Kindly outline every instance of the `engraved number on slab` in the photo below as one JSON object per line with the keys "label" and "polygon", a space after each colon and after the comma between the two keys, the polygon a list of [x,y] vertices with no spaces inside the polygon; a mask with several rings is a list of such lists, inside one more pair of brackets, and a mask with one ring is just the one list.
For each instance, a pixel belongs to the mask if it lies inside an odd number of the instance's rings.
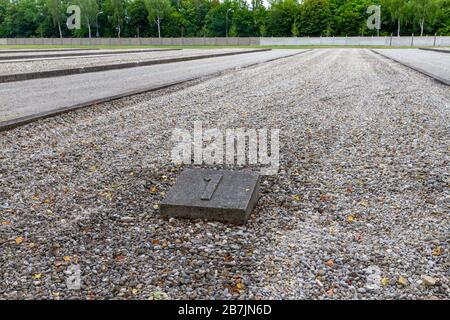
{"label": "engraved number on slab", "polygon": [[222,178],[222,174],[214,174],[203,178],[207,183],[207,184],[201,196],[201,200],[210,200],[212,197],[216,189]]}

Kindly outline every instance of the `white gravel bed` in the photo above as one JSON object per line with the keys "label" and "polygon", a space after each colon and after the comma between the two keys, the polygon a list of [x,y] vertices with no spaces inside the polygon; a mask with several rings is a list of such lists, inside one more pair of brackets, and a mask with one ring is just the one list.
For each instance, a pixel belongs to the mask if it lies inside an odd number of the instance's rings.
{"label": "white gravel bed", "polygon": [[[249,68],[229,72],[221,76],[160,92],[139,95],[37,122],[0,134],[0,298],[95,299],[223,298],[227,299],[262,298],[353,299],[449,299],[449,242],[448,173],[450,88],[365,49],[323,49]],[[280,165],[279,175],[262,178],[262,195],[246,226],[236,226],[213,222],[160,218],[158,205],[183,168],[170,164],[171,134],[174,127],[192,128],[194,120],[202,120],[204,127],[237,128],[280,128]],[[81,286],[79,290],[68,289],[66,283],[71,265],[81,269]]]}
{"label": "white gravel bed", "polygon": [[92,56],[57,58],[47,58],[43,59],[14,62],[8,62],[0,63],[0,75],[16,74],[65,69],[85,67],[101,65],[105,65],[122,63],[164,59],[178,57],[197,56],[242,51],[247,49],[182,49],[184,50],[179,50],[159,52],[127,53],[115,55]]}

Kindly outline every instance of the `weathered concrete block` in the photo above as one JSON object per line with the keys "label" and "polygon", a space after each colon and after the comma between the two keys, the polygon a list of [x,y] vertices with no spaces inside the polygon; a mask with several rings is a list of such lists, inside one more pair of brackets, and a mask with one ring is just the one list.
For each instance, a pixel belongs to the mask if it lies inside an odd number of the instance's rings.
{"label": "weathered concrete block", "polygon": [[225,170],[191,169],[186,169],[179,177],[173,187],[162,202],[160,207],[162,216],[189,218],[197,218],[220,221],[238,224],[244,224],[247,220],[259,197],[259,174],[254,172]]}

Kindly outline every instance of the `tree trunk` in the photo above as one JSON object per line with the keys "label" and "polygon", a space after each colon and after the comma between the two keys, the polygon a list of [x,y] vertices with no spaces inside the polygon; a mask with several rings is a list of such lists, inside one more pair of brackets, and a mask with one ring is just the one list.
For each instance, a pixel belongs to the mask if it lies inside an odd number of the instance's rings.
{"label": "tree trunk", "polygon": [[88,30],[89,38],[91,38],[91,27],[89,23],[87,24]]}
{"label": "tree trunk", "polygon": [[398,19],[398,24],[397,37],[400,37],[400,19]]}
{"label": "tree trunk", "polygon": [[118,29],[118,38],[120,38],[121,34],[121,28],[119,24]]}
{"label": "tree trunk", "polygon": [[61,25],[60,21],[58,21],[58,26],[60,38],[62,38],[62,34]]}
{"label": "tree trunk", "polygon": [[161,38],[160,23],[160,18],[158,14],[157,21],[158,33],[158,37]]}
{"label": "tree trunk", "polygon": [[424,17],[423,17],[420,23],[420,25],[421,31],[420,36],[423,36],[424,26]]}

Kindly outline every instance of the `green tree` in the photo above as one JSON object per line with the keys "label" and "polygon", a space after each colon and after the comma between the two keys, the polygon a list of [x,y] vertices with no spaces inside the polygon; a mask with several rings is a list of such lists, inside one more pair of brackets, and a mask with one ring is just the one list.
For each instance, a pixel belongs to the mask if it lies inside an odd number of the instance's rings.
{"label": "green tree", "polygon": [[434,30],[439,34],[444,35],[450,35],[450,0],[442,0],[440,1],[439,2],[439,9],[437,13],[436,12],[435,28]]}
{"label": "green tree", "polygon": [[294,24],[293,22],[291,30],[292,36],[297,37],[301,34],[300,33],[298,26],[298,22],[296,21],[294,21]]}
{"label": "green tree", "polygon": [[87,28],[88,30],[88,35],[90,39],[92,35],[91,28],[94,23],[95,23],[96,15],[98,12],[98,5],[96,1],[97,0],[78,0],[77,4],[78,4],[81,10],[81,19],[83,23]]}
{"label": "green tree", "polygon": [[397,36],[400,36],[401,27],[401,23],[407,20],[407,8],[405,0],[383,0],[382,3],[382,8],[386,9],[390,15],[392,21],[397,22]]}
{"label": "green tree", "polygon": [[305,35],[313,36],[330,35],[331,25],[331,16],[332,16],[328,0],[305,0],[301,8],[301,16],[302,24],[301,33]]}
{"label": "green tree", "polygon": [[362,35],[367,29],[367,25],[366,23],[368,16],[366,12],[368,6],[376,3],[372,0],[354,0],[350,1],[346,0],[329,0],[330,10],[333,14],[330,20],[330,26],[334,33],[332,34],[353,36]]}
{"label": "green tree", "polygon": [[63,20],[63,5],[61,1],[62,0],[46,0],[45,4],[50,14],[53,21],[54,25],[57,25],[59,33],[60,38],[63,38],[62,33],[61,24]]}
{"label": "green tree", "polygon": [[0,0],[0,37],[8,37],[11,30],[10,24],[10,20],[11,2],[8,0]]}
{"label": "green tree", "polygon": [[148,19],[148,15],[144,0],[135,0],[128,3],[127,8],[127,12],[129,16],[130,20],[130,31],[131,35],[144,36],[152,36],[157,35],[149,28]]}
{"label": "green tree", "polygon": [[224,37],[227,33],[227,15],[228,17],[228,27],[230,27],[233,15],[233,10],[231,1],[225,1],[222,3],[216,0],[213,0],[212,4],[210,9],[205,17],[205,30],[208,36],[219,37]]}
{"label": "green tree", "polygon": [[411,0],[413,15],[413,22],[418,24],[420,27],[420,36],[423,36],[425,23],[427,22],[433,24],[435,21],[439,11],[440,2],[436,0]]}
{"label": "green tree", "polygon": [[109,5],[109,11],[111,15],[109,18],[111,22],[117,33],[117,37],[120,38],[121,36],[121,32],[122,30],[125,17],[125,5],[124,0],[110,0]]}
{"label": "green tree", "polygon": [[166,16],[170,14],[171,8],[171,6],[169,0],[145,0],[145,5],[147,9],[148,13],[148,20],[152,23],[156,23],[158,31],[158,36],[160,39],[161,35],[161,22]]}
{"label": "green tree", "polygon": [[246,37],[254,35],[258,33],[258,27],[255,21],[254,17],[254,13],[250,9],[246,0],[234,0],[230,2],[230,6],[232,9],[230,16],[231,23],[230,36],[235,36]]}
{"label": "green tree", "polygon": [[265,24],[266,30],[267,35],[274,36],[290,36],[292,32],[292,26],[295,20],[299,18],[301,5],[295,0],[273,0],[270,4],[270,6],[267,12]]}

